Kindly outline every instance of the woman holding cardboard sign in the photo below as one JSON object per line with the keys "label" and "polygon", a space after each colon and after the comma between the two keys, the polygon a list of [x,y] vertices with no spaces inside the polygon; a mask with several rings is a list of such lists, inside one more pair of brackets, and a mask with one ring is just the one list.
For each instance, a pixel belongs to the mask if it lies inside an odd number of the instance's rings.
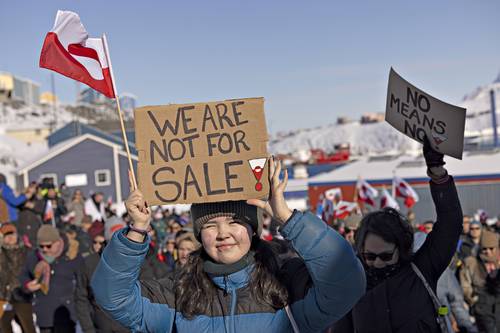
{"label": "woman holding cardboard sign", "polygon": [[[254,200],[193,204],[191,209],[195,235],[202,244],[202,248],[193,254],[178,276],[162,281],[137,281],[139,269],[148,248],[148,233],[150,214],[140,191],[133,191],[125,204],[133,221],[132,227],[116,233],[104,252],[93,279],[92,284],[98,303],[118,321],[137,332],[320,332],[347,313],[365,291],[365,279],[362,267],[348,242],[314,215],[290,210],[285,202],[283,194],[288,178],[286,171],[283,182],[279,180],[281,165],[272,158],[270,165],[271,196],[269,202]],[[277,258],[270,245],[258,237],[260,226],[256,207],[261,207],[282,224],[282,233],[290,242],[302,259],[292,259],[279,268]]]}

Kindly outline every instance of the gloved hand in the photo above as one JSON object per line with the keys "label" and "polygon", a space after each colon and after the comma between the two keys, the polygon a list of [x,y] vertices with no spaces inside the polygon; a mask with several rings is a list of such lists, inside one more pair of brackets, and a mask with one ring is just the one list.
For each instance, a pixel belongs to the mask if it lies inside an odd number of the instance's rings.
{"label": "gloved hand", "polygon": [[437,167],[445,165],[444,158],[444,154],[441,153],[436,151],[432,148],[428,138],[425,135],[423,149],[423,154],[428,168],[435,167]]}
{"label": "gloved hand", "polygon": [[427,173],[430,178],[435,182],[440,183],[444,182],[448,179],[448,175],[447,170],[442,166],[445,165],[444,158],[444,154],[438,152],[431,147],[429,140],[426,135],[424,139],[423,152],[424,157],[428,168]]}

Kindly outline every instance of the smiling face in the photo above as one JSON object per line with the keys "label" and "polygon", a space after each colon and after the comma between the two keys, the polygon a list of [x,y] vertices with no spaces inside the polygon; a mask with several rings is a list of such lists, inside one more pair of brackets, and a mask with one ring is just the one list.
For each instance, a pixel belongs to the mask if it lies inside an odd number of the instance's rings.
{"label": "smiling face", "polygon": [[366,236],[364,246],[364,250],[362,254],[364,259],[367,266],[377,268],[383,268],[389,265],[397,263],[399,259],[399,253],[397,249],[395,244],[387,242],[379,236],[375,234],[371,233]]}
{"label": "smiling face", "polygon": [[252,231],[251,227],[247,224],[243,224],[232,219],[232,217],[223,216],[214,218],[205,223],[201,230],[201,238],[203,247],[207,253],[215,262],[225,264],[231,264],[236,262],[242,258],[250,250]]}

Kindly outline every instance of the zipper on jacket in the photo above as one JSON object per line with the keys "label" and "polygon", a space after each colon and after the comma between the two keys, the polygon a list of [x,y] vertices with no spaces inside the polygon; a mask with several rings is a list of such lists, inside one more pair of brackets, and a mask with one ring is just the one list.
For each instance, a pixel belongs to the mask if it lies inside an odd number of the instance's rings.
{"label": "zipper on jacket", "polygon": [[231,294],[231,305],[229,319],[230,325],[229,323],[230,332],[237,332],[235,326],[235,313],[237,298],[236,294],[237,290],[238,289],[232,289],[230,290]]}
{"label": "zipper on jacket", "polygon": [[227,296],[228,295],[227,288],[227,275],[224,275],[223,279],[224,283],[224,296]]}

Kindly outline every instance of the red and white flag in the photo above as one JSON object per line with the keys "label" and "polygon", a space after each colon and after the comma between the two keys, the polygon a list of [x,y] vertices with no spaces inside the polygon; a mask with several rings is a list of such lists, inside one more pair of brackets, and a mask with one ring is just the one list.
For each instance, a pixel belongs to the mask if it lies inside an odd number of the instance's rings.
{"label": "red and white flag", "polygon": [[68,11],[58,11],[56,17],[55,24],[51,31],[47,33],[41,53],[39,65],[40,67],[49,69],[86,84],[101,93],[110,98],[115,98],[115,93],[113,87],[112,76],[106,55],[105,41],[101,38],[89,38],[87,32],[76,13]]}
{"label": "red and white flag", "polygon": [[419,198],[417,193],[414,190],[407,182],[400,178],[395,176],[393,180],[393,185],[395,192],[395,196],[404,198],[404,202],[405,204],[408,208],[412,208],[416,202],[418,202]]}
{"label": "red and white flag", "polygon": [[335,203],[341,200],[342,200],[342,192],[341,188],[333,188],[326,190],[324,193],[325,198]]}
{"label": "red and white flag", "polygon": [[354,210],[358,208],[358,204],[353,202],[341,201],[335,205],[334,210],[334,217],[338,219],[343,219],[350,215]]}
{"label": "red and white flag", "polygon": [[381,196],[380,204],[380,208],[383,208],[388,207],[393,208],[397,210],[400,210],[399,204],[398,203],[394,197],[384,188],[382,191]]}
{"label": "red and white flag", "polygon": [[357,182],[356,187],[356,188],[358,195],[358,201],[361,201],[368,204],[372,206],[375,206],[375,199],[378,195],[378,191],[374,188],[366,181],[360,178]]}
{"label": "red and white flag", "polygon": [[334,214],[334,209],[335,205],[334,205],[333,201],[329,200],[325,197],[321,203],[322,207],[321,217],[324,222],[330,225],[333,224]]}

